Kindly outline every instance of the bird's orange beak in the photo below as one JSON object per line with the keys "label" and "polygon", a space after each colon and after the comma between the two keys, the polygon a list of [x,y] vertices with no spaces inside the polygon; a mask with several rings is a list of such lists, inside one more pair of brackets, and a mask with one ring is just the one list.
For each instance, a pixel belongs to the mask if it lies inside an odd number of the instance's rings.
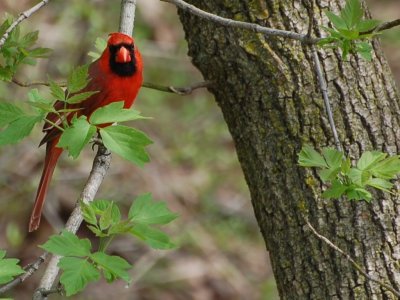
{"label": "bird's orange beak", "polygon": [[121,63],[126,63],[131,61],[131,56],[129,51],[123,46],[121,46],[121,47],[118,51],[116,55],[116,62]]}

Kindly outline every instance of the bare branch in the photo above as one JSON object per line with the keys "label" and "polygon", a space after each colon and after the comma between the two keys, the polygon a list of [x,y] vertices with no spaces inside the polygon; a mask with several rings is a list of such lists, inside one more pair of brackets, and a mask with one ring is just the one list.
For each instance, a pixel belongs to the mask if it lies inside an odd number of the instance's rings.
{"label": "bare branch", "polygon": [[327,85],[322,69],[319,57],[315,46],[313,45],[311,48],[314,63],[315,71],[316,72],[320,88],[321,91],[323,96],[325,107],[329,122],[332,132],[336,146],[337,150],[342,151],[341,143],[340,142],[337,131],[332,112],[331,105],[327,90]]}
{"label": "bare branch", "polygon": [[143,87],[160,91],[178,94],[179,95],[186,95],[191,94],[194,90],[202,88],[206,88],[212,86],[212,82],[208,81],[206,81],[202,82],[196,83],[186,87],[184,87],[164,86],[147,82],[143,82],[142,87]]}
{"label": "bare branch", "polygon": [[[87,182],[79,198],[86,203],[93,201],[111,163],[111,156],[109,151],[103,146],[99,146],[98,151],[94,160],[92,169]],[[38,290],[46,291],[51,289],[59,271],[58,264],[60,256],[54,255],[51,259],[43,276]],[[82,213],[78,202],[67,222],[65,230],[76,233],[83,220]],[[43,299],[47,299],[44,296]]]}
{"label": "bare branch", "polygon": [[12,31],[23,21],[39,10],[49,2],[51,0],[43,0],[31,8],[21,13],[20,14],[18,18],[13,22],[0,39],[0,49],[1,49]]}
{"label": "bare branch", "polygon": [[400,19],[396,19],[392,21],[385,22],[368,31],[362,32],[359,34],[361,35],[373,33],[376,33],[393,28],[399,26],[400,26]]}
{"label": "bare branch", "polygon": [[[164,86],[148,82],[143,82],[142,87],[156,90],[165,92],[174,93],[180,95],[186,95],[191,94],[194,90],[202,88],[206,88],[212,86],[212,82],[208,81],[200,82],[185,87]],[[43,81],[23,82],[13,77],[12,82],[22,87],[43,86],[50,86],[49,82]],[[63,87],[66,86],[66,83],[62,82],[57,84]]]}
{"label": "bare branch", "polygon": [[202,10],[182,0],[159,0],[173,4],[181,9],[199,17],[226,27],[231,27],[244,29],[259,33],[262,33],[269,36],[272,36],[288,38],[300,41],[307,44],[313,44],[317,43],[321,39],[317,38],[312,38],[305,34],[301,34],[289,31],[274,29],[266,27],[253,23],[238,21],[222,17]]}
{"label": "bare branch", "polygon": [[9,290],[10,290],[27,279],[34,274],[34,272],[38,270],[40,266],[45,260],[49,253],[45,252],[38,258],[32,263],[24,267],[25,273],[17,277],[13,280],[0,288],[0,295],[3,294]]}
{"label": "bare branch", "polygon": [[400,297],[400,291],[398,291],[391,286],[382,281],[375,278],[374,278],[363,270],[361,266],[346,253],[327,238],[324,236],[318,233],[316,230],[310,223],[306,218],[305,221],[308,226],[311,230],[314,235],[319,239],[329,246],[331,248],[345,257],[347,261],[349,261],[358,272],[364,277],[368,280],[369,280],[376,283],[382,287],[388,290],[398,297],[399,299]]}
{"label": "bare branch", "polygon": [[134,27],[135,14],[136,6],[136,0],[122,0],[121,5],[120,24],[119,28],[119,32],[121,32],[128,35],[132,35]]}

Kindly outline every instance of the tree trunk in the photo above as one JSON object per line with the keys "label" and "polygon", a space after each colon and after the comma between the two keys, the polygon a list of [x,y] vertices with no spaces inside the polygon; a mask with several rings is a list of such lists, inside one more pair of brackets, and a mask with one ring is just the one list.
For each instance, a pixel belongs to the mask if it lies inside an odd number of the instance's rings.
{"label": "tree trunk", "polygon": [[[399,197],[377,192],[372,202],[322,199],[323,184],[316,173],[297,166],[297,154],[306,142],[318,148],[334,144],[309,47],[293,40],[269,37],[244,30],[222,27],[179,10],[189,46],[189,54],[206,79],[216,83],[210,90],[221,108],[235,143],[238,156],[250,189],[255,213],[269,252],[281,299],[397,299],[392,293],[361,276],[344,257],[313,235],[305,223],[306,217],[320,233],[327,237],[352,257],[370,275],[400,290],[400,269],[397,261],[400,257],[400,231]],[[352,54],[347,61],[343,61],[339,50],[318,50],[328,85],[328,90],[341,143],[346,153],[357,159],[361,152],[374,149],[392,153],[400,152],[400,132],[399,99],[392,76],[379,44],[375,40],[373,62],[367,62]],[[307,34],[310,6],[309,1],[269,0],[231,0],[227,1],[191,0],[190,3],[202,9],[224,17]],[[329,26],[323,11],[328,9],[336,12],[344,6],[344,0],[330,1],[316,0],[312,13],[313,36],[323,36],[321,26]]]}

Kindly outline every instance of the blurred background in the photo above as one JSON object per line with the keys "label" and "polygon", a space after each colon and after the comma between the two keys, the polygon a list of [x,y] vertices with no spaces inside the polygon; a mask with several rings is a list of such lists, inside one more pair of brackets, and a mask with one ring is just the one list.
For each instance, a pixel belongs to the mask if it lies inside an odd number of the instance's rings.
{"label": "blurred background", "polygon": [[[139,194],[151,192],[155,199],[167,201],[170,208],[181,216],[166,229],[180,246],[175,250],[157,251],[129,238],[118,239],[109,247],[112,253],[121,255],[134,265],[131,274],[134,282],[128,287],[120,281],[109,285],[103,281],[89,285],[85,291],[71,299],[169,299],[173,300],[188,299],[260,299],[271,300],[278,299],[275,285],[267,254],[251,207],[250,198],[236,155],[233,143],[219,109],[207,90],[198,90],[186,97],[143,88],[134,107],[153,119],[130,124],[148,133],[155,143],[148,148],[152,161],[141,170],[115,155],[107,176],[98,194],[98,198],[114,200],[127,212],[132,199]],[[33,135],[16,146],[0,148],[0,249],[7,249],[7,257],[19,257],[24,266],[43,253],[37,246],[45,242],[49,235],[60,230],[72,209],[91,169],[94,153],[89,147],[77,161],[63,156],[58,164],[48,196],[41,226],[37,232],[27,235],[27,226],[42,167],[44,148],[36,148],[42,136],[38,127]],[[53,2],[21,25],[23,31],[36,29],[40,31],[39,46],[55,49],[50,58],[41,60],[37,67],[22,67],[16,77],[23,81],[45,80],[49,75],[53,80],[63,81],[74,66],[91,61],[87,53],[94,50],[93,44],[97,37],[107,38],[107,34],[118,30],[120,6],[118,1],[96,0],[51,1]],[[144,57],[145,81],[164,85],[185,86],[202,80],[200,73],[191,65],[183,32],[174,6],[156,0],[138,0],[135,28],[136,42]],[[400,81],[400,31],[396,29],[384,34],[382,43],[396,78]],[[399,17],[400,3],[396,0],[368,0],[373,17],[382,20],[391,20]],[[29,89],[0,82],[0,99],[25,102]],[[14,15],[34,5],[37,1],[23,0],[0,0],[0,13],[2,17],[7,12]],[[44,268],[9,294],[16,299],[30,299]],[[86,236],[88,231],[82,229],[79,235]],[[47,88],[39,88],[43,94],[48,93]],[[62,299],[59,295],[50,299]]]}

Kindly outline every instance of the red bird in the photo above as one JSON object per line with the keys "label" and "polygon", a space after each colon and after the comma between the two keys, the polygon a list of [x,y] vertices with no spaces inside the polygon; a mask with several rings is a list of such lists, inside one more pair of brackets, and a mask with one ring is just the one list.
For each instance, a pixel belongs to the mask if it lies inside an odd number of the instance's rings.
{"label": "red bird", "polygon": [[[124,101],[124,108],[130,108],[134,101],[142,84],[142,71],[143,67],[142,60],[140,53],[135,46],[134,41],[130,36],[120,33],[112,33],[109,38],[107,46],[100,58],[92,63],[89,68],[89,73],[90,81],[86,88],[82,91],[99,91],[80,103],[66,106],[69,108],[79,108],[80,110],[73,112],[67,114],[66,118],[69,123],[74,115],[80,116],[84,115],[88,117],[98,108],[117,101]],[[46,133],[39,145],[46,144],[46,153],[43,170],[29,224],[29,233],[35,230],[39,227],[41,214],[49,184],[57,162],[63,150],[57,146],[60,136],[62,132],[57,128],[46,123],[42,131]],[[53,113],[49,113],[46,118],[59,126],[63,126],[59,116]],[[64,102],[58,101],[54,105],[55,109],[60,109],[64,108]]]}

